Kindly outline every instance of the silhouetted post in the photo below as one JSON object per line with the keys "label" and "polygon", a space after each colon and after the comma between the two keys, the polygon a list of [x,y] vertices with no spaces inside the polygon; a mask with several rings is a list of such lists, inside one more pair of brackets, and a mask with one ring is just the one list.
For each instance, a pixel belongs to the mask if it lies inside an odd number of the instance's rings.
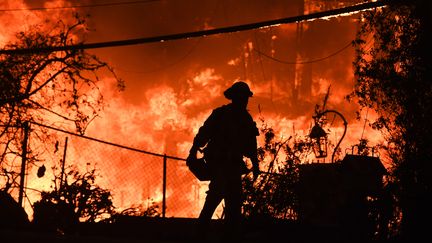
{"label": "silhouetted post", "polygon": [[66,137],[65,140],[64,151],[62,163],[61,177],[60,180],[60,190],[63,190],[63,183],[64,179],[65,165],[66,155],[67,151],[68,137]]}
{"label": "silhouetted post", "polygon": [[165,218],[166,208],[166,178],[167,162],[167,158],[166,154],[164,154],[163,161],[163,191],[162,208],[162,217]]}
{"label": "silhouetted post", "polygon": [[20,178],[19,192],[18,203],[21,207],[22,206],[24,190],[25,176],[26,166],[27,152],[28,138],[29,130],[29,126],[28,122],[25,122],[23,125],[24,133],[24,137],[22,143],[22,160]]}

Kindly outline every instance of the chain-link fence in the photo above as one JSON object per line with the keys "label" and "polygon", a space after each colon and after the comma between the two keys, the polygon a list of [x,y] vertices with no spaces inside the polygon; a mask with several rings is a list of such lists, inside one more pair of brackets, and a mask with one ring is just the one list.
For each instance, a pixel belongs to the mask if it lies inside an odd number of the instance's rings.
{"label": "chain-link fence", "polygon": [[56,145],[57,161],[60,161],[52,173],[47,173],[42,179],[35,176],[37,168],[27,169],[26,187],[25,194],[30,205],[41,197],[35,196],[43,190],[50,190],[48,183],[52,186],[55,174],[59,175],[61,168],[65,168],[65,175],[72,169],[84,173],[95,169],[97,176],[95,182],[98,186],[111,192],[114,205],[119,212],[129,208],[136,208],[147,209],[154,206],[161,217],[184,217],[193,218],[197,217],[204,201],[207,183],[198,181],[190,172],[186,166],[185,159],[168,155],[154,153],[109,142],[90,137],[83,136],[40,124],[32,124],[32,126],[40,126],[56,132],[59,139]]}

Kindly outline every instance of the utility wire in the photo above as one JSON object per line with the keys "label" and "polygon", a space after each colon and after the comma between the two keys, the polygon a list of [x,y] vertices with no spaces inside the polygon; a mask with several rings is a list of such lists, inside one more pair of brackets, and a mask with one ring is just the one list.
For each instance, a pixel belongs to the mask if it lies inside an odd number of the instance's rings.
{"label": "utility wire", "polygon": [[4,49],[0,50],[0,54],[25,54],[43,52],[50,52],[83,49],[91,49],[122,46],[135,45],[147,43],[161,42],[173,40],[193,38],[194,37],[203,37],[211,35],[222,34],[268,27],[276,25],[299,22],[302,21],[334,16],[366,10],[374,8],[386,6],[390,0],[380,0],[382,1],[370,2],[356,5],[342,8],[315,13],[266,21],[226,27],[207,30],[166,35],[142,38],[130,39],[104,42],[94,43],[84,43],[72,45],[37,48]]}
{"label": "utility wire", "polygon": [[122,2],[102,3],[98,4],[78,5],[67,6],[51,7],[45,7],[25,8],[5,9],[0,9],[0,12],[7,12],[26,11],[39,11],[56,10],[65,9],[84,8],[101,7],[116,6],[123,5],[142,4],[146,3],[157,2],[161,0],[142,0],[140,1],[132,1]]}
{"label": "utility wire", "polygon": [[[116,67],[118,70],[129,73],[146,74],[152,73],[167,69],[176,65],[180,63],[190,56],[195,50],[202,41],[204,39],[198,39],[188,51],[182,56],[176,60],[161,67],[156,68],[149,70],[143,71],[127,70],[120,67]],[[213,19],[213,18],[219,5],[219,1],[217,1],[214,9],[211,14],[211,18],[209,19]],[[210,23],[208,24],[211,24],[211,20]]]}
{"label": "utility wire", "polygon": [[256,52],[265,57],[274,61],[285,64],[308,64],[312,63],[319,62],[332,57],[347,49],[348,47],[352,46],[352,42],[349,42],[349,43],[340,49],[333,53],[324,57],[319,58],[306,61],[302,61],[298,62],[294,61],[287,61],[276,58],[264,53],[258,49],[254,49]]}

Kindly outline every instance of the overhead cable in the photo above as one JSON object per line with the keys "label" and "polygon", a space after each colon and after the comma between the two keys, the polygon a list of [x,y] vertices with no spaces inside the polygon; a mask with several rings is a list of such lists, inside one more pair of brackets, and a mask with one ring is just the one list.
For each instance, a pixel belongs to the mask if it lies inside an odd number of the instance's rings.
{"label": "overhead cable", "polygon": [[[126,70],[122,68],[116,67],[114,68],[116,69],[125,72],[131,73],[146,74],[147,74],[160,71],[174,66],[182,62],[183,61],[194,52],[203,39],[198,39],[188,51],[182,56],[176,60],[172,61],[169,63],[163,66],[149,70],[144,71]],[[210,20],[209,25],[211,25],[212,24],[212,20],[214,16],[219,5],[219,1],[217,1],[214,9],[210,15]]]}
{"label": "overhead cable", "polygon": [[258,49],[254,49],[257,53],[267,58],[280,63],[287,64],[308,64],[312,63],[319,62],[332,57],[347,49],[348,47],[352,46],[352,42],[350,41],[349,43],[340,49],[331,54],[328,55],[320,58],[304,61],[287,61],[276,58],[267,54],[263,52]]}
{"label": "overhead cable", "polygon": [[370,2],[351,6],[337,9],[297,16],[278,19],[241,25],[218,28],[207,30],[166,35],[150,37],[112,41],[93,43],[83,43],[72,45],[36,48],[4,49],[0,50],[0,54],[24,54],[40,52],[50,52],[83,49],[91,49],[135,45],[149,43],[170,41],[172,40],[187,39],[197,37],[202,37],[219,34],[229,33],[262,28],[283,24],[299,22],[308,20],[312,20],[326,17],[326,18],[343,14],[347,14],[360,11],[386,6],[390,0],[380,0],[382,1]]}
{"label": "overhead cable", "polygon": [[42,11],[53,10],[70,9],[83,8],[104,7],[114,6],[125,5],[140,4],[161,1],[159,0],[142,0],[140,1],[131,1],[121,2],[103,3],[97,4],[77,5],[67,6],[49,7],[45,7],[25,8],[5,9],[0,9],[0,12],[7,12],[28,11]]}

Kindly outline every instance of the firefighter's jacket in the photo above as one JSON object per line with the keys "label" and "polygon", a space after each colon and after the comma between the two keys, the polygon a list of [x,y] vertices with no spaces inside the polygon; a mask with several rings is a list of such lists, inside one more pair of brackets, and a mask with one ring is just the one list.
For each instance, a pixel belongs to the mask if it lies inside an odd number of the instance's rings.
{"label": "firefighter's jacket", "polygon": [[229,103],[213,110],[211,114],[200,128],[194,139],[194,146],[199,147],[204,147],[204,156],[211,170],[230,170],[237,171],[238,166],[244,166],[243,157],[256,158],[257,154],[257,137],[259,134],[256,124],[247,110],[238,108]]}

